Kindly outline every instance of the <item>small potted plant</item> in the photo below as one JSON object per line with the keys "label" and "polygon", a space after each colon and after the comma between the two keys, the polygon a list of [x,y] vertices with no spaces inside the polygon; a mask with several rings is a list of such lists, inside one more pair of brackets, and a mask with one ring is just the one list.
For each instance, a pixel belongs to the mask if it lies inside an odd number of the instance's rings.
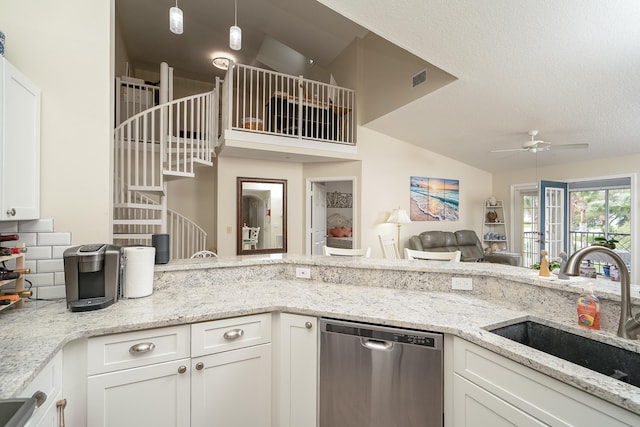
{"label": "small potted plant", "polygon": [[608,239],[604,237],[595,237],[593,242],[592,245],[595,246],[601,246],[606,247],[612,250],[616,248],[616,243],[619,243],[619,241],[613,238]]}

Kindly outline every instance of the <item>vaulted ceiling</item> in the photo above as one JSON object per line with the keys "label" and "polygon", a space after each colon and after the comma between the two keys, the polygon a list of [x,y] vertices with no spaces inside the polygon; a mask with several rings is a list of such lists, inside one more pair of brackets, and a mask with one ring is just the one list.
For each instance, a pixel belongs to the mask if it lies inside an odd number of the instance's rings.
{"label": "vaulted ceiling", "polygon": [[[496,171],[546,165],[640,153],[640,4],[635,0],[602,1],[598,0],[485,0],[407,0],[402,2],[383,0],[238,0],[238,24],[243,30],[243,48],[238,54],[238,62],[254,65],[265,37],[274,39],[325,66],[355,38],[371,31],[456,77],[457,81],[367,124],[372,129],[488,171]],[[116,0],[117,15],[130,58],[140,64],[167,61],[185,75],[200,79],[212,79],[215,72],[209,61],[217,50],[228,52],[228,28],[233,22],[233,1],[178,0],[185,16],[185,33],[179,37],[168,32],[168,9],[174,2],[153,0]],[[549,151],[534,154],[526,152],[490,153],[494,148],[518,148],[529,139],[527,132],[533,128],[540,131],[537,138],[557,144],[588,143],[589,149]]]}

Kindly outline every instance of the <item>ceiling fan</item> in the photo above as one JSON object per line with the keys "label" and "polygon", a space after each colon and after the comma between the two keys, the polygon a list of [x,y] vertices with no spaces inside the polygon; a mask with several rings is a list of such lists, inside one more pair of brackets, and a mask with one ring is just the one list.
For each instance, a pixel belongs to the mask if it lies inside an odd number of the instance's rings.
{"label": "ceiling fan", "polygon": [[531,136],[531,140],[526,142],[519,148],[496,149],[490,151],[493,153],[503,152],[524,151],[535,153],[542,151],[566,149],[582,149],[590,147],[588,143],[564,144],[557,144],[553,145],[549,142],[535,139],[536,135],[538,134],[538,130],[531,130],[527,133]]}

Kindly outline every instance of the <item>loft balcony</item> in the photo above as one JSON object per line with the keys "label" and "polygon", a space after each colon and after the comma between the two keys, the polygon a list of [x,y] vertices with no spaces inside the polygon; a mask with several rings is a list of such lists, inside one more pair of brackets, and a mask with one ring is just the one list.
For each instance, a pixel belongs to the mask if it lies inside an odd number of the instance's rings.
{"label": "loft balcony", "polygon": [[224,80],[215,82],[221,99],[220,106],[219,138],[217,152],[222,155],[245,156],[253,157],[259,153],[274,152],[289,154],[291,158],[303,161],[313,161],[319,158],[351,159],[356,152],[356,116],[355,91],[337,86],[240,64],[232,64]]}

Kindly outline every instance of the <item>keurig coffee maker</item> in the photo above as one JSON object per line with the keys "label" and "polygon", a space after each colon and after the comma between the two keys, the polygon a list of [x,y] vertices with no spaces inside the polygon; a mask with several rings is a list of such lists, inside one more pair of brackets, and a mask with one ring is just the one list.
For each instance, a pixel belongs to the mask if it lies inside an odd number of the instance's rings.
{"label": "keurig coffee maker", "polygon": [[95,310],[107,307],[117,301],[120,281],[122,277],[121,267],[123,250],[120,246],[105,244],[90,244],[68,248],[63,253],[67,306],[71,312]]}

